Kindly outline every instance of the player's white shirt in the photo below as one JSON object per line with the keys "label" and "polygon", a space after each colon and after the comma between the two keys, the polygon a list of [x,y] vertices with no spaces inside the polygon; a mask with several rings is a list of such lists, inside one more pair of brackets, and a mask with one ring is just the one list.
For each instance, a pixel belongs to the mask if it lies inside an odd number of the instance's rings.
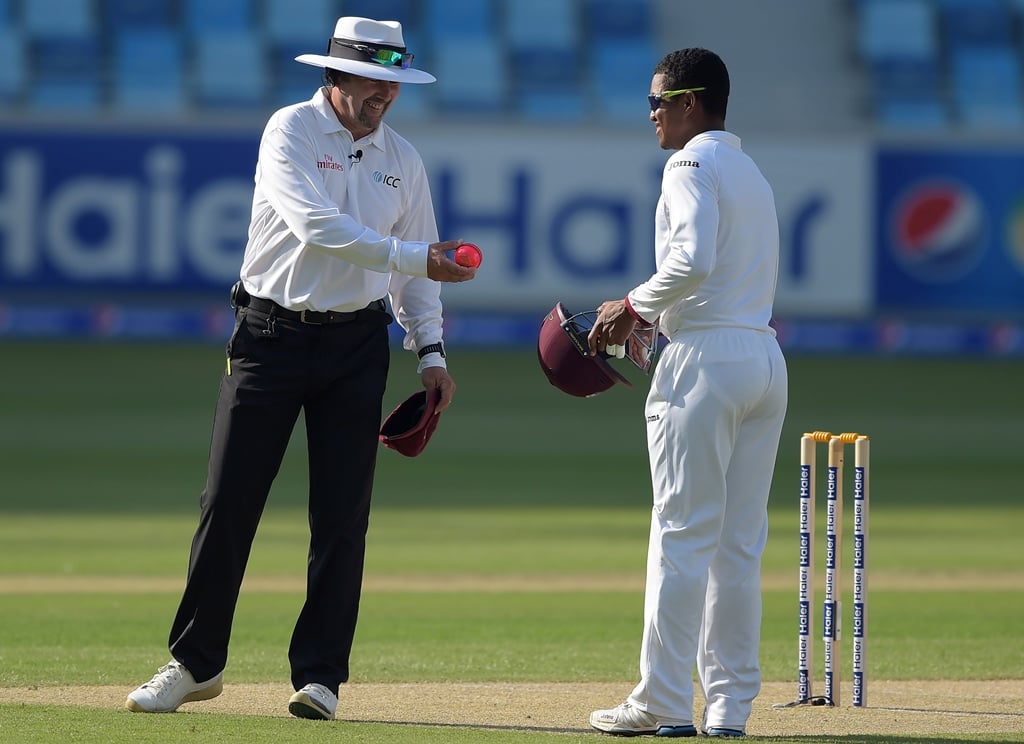
{"label": "player's white shirt", "polygon": [[670,338],[683,331],[719,327],[737,327],[774,332],[769,326],[777,281],[779,246],[779,231],[772,189],[754,162],[742,151],[739,137],[723,130],[698,134],[668,159],[663,174],[662,190],[655,217],[656,271],[651,278],[628,293],[629,304],[640,316],[651,321],[661,317],[661,330]]}
{"label": "player's white shirt", "polygon": [[[390,292],[397,319],[408,332],[404,345],[411,350],[442,339],[440,284],[426,278],[428,245],[439,240],[425,168],[415,147],[384,123],[369,135],[356,141],[340,122],[321,88],[310,100],[283,108],[271,115],[261,139],[255,181],[252,222],[240,274],[248,293],[268,299],[290,309],[353,311],[359,309]],[[361,151],[361,159],[349,157]]]}

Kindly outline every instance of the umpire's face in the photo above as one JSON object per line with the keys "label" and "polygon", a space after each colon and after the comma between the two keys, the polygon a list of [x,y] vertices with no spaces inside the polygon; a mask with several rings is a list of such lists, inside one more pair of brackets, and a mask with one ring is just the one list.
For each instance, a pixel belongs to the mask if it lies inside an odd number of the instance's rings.
{"label": "umpire's face", "polygon": [[400,91],[400,82],[377,80],[351,74],[338,75],[335,85],[330,89],[331,102],[341,122],[352,134],[355,140],[369,134],[379,127],[387,110],[398,96]]}

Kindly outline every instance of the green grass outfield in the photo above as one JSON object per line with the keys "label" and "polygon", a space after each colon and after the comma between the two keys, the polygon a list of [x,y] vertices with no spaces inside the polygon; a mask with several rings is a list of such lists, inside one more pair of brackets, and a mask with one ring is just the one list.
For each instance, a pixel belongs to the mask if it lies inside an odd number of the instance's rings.
{"label": "green grass outfield", "polygon": [[[535,729],[373,723],[322,725],[264,715],[214,715],[138,716],[115,708],[28,704],[17,701],[17,691],[85,685],[134,687],[167,659],[164,641],[181,586],[204,477],[211,416],[223,360],[216,346],[0,343],[0,687],[10,691],[0,706],[0,742],[274,741],[443,742],[594,742],[596,735]],[[449,361],[459,392],[424,456],[412,460],[381,451],[368,551],[366,589],[352,662],[354,683],[619,683],[624,695],[635,681],[650,496],[641,413],[646,379],[589,400],[570,399],[547,384],[531,350],[498,353],[453,350]],[[861,431],[872,436],[870,672],[878,680],[1020,680],[1024,675],[1024,488],[1021,484],[1022,360],[791,356],[791,403],[772,492],[770,540],[765,557],[765,611],[762,662],[766,683],[795,680],[797,440],[803,430]],[[300,423],[257,538],[236,619],[226,683],[288,683],[286,645],[302,597],[305,556],[305,471]],[[922,744],[926,741],[1024,741],[1024,711],[994,735],[920,737],[911,729],[887,736],[806,736],[766,741]],[[410,355],[396,352],[387,401],[389,408],[418,388]],[[848,551],[843,584],[850,587]]]}

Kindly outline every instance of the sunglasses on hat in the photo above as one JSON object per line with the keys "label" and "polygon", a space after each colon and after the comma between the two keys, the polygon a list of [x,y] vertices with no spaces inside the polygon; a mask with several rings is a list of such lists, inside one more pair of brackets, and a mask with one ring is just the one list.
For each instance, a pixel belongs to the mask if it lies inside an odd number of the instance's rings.
{"label": "sunglasses on hat", "polygon": [[385,66],[395,66],[405,69],[409,68],[415,56],[413,53],[405,53],[391,49],[356,43],[343,42],[333,38],[329,44],[341,46],[358,51],[365,55],[367,60]]}

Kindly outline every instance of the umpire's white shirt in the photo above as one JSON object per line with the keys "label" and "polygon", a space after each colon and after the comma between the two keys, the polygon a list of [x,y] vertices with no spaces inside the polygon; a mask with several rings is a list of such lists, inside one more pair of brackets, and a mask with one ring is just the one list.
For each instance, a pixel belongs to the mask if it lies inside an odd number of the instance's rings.
{"label": "umpire's white shirt", "polygon": [[[409,350],[442,340],[440,284],[426,278],[428,245],[439,240],[429,187],[421,157],[412,145],[384,123],[369,135],[356,141],[340,122],[321,88],[310,100],[280,109],[270,117],[262,136],[256,172],[252,222],[240,274],[247,292],[295,310],[358,310],[389,293],[398,322],[408,331],[403,345]],[[439,354],[429,354],[425,361],[444,366]]]}

